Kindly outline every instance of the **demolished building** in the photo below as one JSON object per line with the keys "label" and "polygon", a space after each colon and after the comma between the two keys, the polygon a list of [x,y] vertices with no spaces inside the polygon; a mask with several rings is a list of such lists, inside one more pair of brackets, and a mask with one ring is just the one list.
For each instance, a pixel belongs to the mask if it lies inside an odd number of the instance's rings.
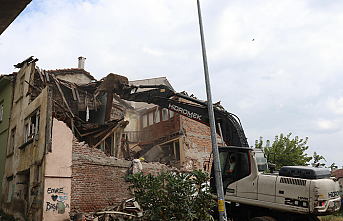
{"label": "demolished building", "polygon": [[[137,154],[145,157],[147,162],[143,163],[144,172],[153,174],[168,168],[165,164],[181,169],[200,169],[211,153],[210,129],[204,125],[172,111],[155,105],[141,104],[124,101],[118,95],[122,92],[117,88],[113,88],[114,83],[129,84],[127,78],[110,74],[98,82],[89,72],[83,69],[84,58],[80,57],[81,65],[77,68],[44,71],[36,65],[38,60],[31,57],[14,66],[20,69],[13,77],[12,98],[7,140],[5,166],[2,183],[1,206],[5,211],[21,219],[36,220],[68,220],[70,212],[89,212],[103,209],[132,196],[127,189],[128,185],[122,177],[126,174],[131,160]],[[165,77],[129,83],[133,84],[165,84],[171,86]]]}

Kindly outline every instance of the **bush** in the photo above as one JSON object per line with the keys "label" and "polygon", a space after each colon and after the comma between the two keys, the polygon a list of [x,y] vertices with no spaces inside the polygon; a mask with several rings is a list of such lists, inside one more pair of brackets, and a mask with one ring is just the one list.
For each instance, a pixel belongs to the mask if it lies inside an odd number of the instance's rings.
{"label": "bush", "polygon": [[208,184],[209,178],[209,174],[200,170],[193,170],[193,173],[189,174],[181,173],[162,172],[155,176],[150,174],[146,175],[142,173],[137,173],[132,175],[128,175],[125,177],[132,185],[128,188],[134,190],[135,199],[140,205],[144,211],[144,216],[150,220],[209,220],[213,219],[211,215],[212,209],[215,205],[215,202],[210,194],[210,188]]}

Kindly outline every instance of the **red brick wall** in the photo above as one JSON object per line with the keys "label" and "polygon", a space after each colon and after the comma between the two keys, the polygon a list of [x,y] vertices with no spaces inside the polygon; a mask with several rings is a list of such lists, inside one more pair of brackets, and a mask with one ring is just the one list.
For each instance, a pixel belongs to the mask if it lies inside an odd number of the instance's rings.
{"label": "red brick wall", "polygon": [[93,148],[89,148],[88,145],[81,145],[74,137],[73,148],[72,181],[71,198],[71,210],[79,212],[92,212],[104,209],[109,206],[116,205],[124,199],[132,198],[132,196],[128,190],[128,183],[126,183],[122,177],[126,174],[127,168],[109,164],[99,164],[99,162],[92,162],[91,158],[75,159],[75,156],[79,155],[105,159],[108,158],[101,150]]}
{"label": "red brick wall", "polygon": [[[109,157],[100,150],[95,148],[89,148],[88,145],[83,142],[79,142],[75,137],[73,143],[72,181],[71,188],[71,212],[93,212],[115,206],[124,199],[128,199],[134,197],[128,189],[129,184],[122,178],[126,173],[131,162],[121,159],[117,159],[113,157]],[[155,163],[143,163],[143,171],[145,174],[149,173],[156,174],[162,170],[160,169],[168,170],[169,168],[163,164]]]}
{"label": "red brick wall", "polygon": [[[192,159],[194,162],[194,169],[203,169],[203,162],[209,160],[210,153],[212,152],[212,145],[210,127],[189,118],[182,116],[182,128],[185,133],[184,146],[183,144],[184,152],[184,159]],[[222,146],[222,141],[219,135],[217,133],[217,141],[219,146]],[[211,168],[211,164],[210,166],[209,168]]]}

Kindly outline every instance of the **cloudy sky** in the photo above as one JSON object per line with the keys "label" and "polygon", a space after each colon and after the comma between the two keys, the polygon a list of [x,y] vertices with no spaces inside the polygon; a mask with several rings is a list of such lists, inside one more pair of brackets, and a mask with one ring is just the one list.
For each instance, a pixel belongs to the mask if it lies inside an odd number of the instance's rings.
{"label": "cloudy sky", "polygon": [[[274,1],[202,0],[201,5],[213,99],[214,102],[221,100],[221,104],[229,111],[239,116],[251,146],[261,136],[265,139],[274,140],[274,135],[292,133],[302,138],[308,137],[310,147],[307,153],[312,156],[314,151],[328,159],[326,164],[336,163],[339,167],[343,166],[343,32],[343,1],[302,0]],[[0,37],[0,73],[4,74],[16,71],[12,66],[32,55],[39,58],[38,66],[45,69],[77,68],[77,57],[82,56],[86,57],[85,69],[99,80],[110,72],[124,75],[133,80],[166,76],[176,91],[186,91],[202,99],[206,98],[196,0],[85,0],[33,0],[20,16],[14,21]]]}

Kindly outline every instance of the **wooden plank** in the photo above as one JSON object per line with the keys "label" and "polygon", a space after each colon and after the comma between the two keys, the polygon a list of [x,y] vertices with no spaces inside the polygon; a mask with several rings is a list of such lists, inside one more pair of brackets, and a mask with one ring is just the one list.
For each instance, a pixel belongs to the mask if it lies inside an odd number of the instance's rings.
{"label": "wooden plank", "polygon": [[125,123],[125,127],[128,122],[125,122],[123,120],[119,122],[118,123],[118,124],[109,131],[95,146],[92,147],[95,148],[99,145],[109,136],[118,128],[120,127],[124,127],[123,123],[124,124]]}
{"label": "wooden plank", "polygon": [[62,90],[59,84],[57,79],[56,78],[54,74],[52,74],[52,76],[59,91],[66,106],[73,118],[74,117],[75,117],[68,104],[65,98]]}
{"label": "wooden plank", "polygon": [[45,82],[42,74],[39,67],[37,65],[36,68],[37,66],[37,71],[44,86],[45,86]]}
{"label": "wooden plank", "polygon": [[81,103],[80,97],[78,91],[77,87],[73,88],[75,89],[75,92],[77,97],[78,103]]}
{"label": "wooden plank", "polygon": [[123,128],[121,128],[118,133],[118,137],[116,141],[115,148],[115,157],[119,158],[120,154],[121,138],[122,138]]}
{"label": "wooden plank", "polygon": [[110,127],[106,129],[101,132],[102,133],[97,134],[94,136],[92,137],[96,138],[104,134],[112,128],[113,127]]}
{"label": "wooden plank", "polygon": [[[52,101],[55,103],[63,109],[68,112],[70,111],[64,107],[62,107],[64,106],[55,100]],[[81,121],[81,122],[86,123],[86,122],[77,116],[75,115],[74,117]]]}
{"label": "wooden plank", "polygon": [[96,112],[97,110],[96,97],[94,93],[93,96],[94,108]]}
{"label": "wooden plank", "polygon": [[73,85],[71,85],[72,94],[73,96],[73,100],[75,100],[76,102],[77,99],[75,91]]}
{"label": "wooden plank", "polygon": [[82,137],[85,136],[95,133],[102,131],[104,129],[99,129],[94,131],[93,131],[83,134],[81,134]]}
{"label": "wooden plank", "polygon": [[44,70],[44,72],[46,79],[47,82],[50,82],[49,74]]}
{"label": "wooden plank", "polygon": [[107,94],[106,108],[105,113],[105,122],[109,121],[111,117],[111,113],[113,100],[113,94],[109,92]]}

